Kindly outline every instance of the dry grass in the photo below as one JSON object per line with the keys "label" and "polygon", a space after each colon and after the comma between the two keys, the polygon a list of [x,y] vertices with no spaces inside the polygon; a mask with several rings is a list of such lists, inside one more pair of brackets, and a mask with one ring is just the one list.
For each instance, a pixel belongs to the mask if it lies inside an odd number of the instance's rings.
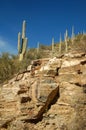
{"label": "dry grass", "polygon": [[[9,80],[9,78],[12,78],[14,74],[19,72],[23,70],[26,70],[28,65],[30,65],[31,61],[37,59],[51,57],[52,55],[52,53],[51,46],[40,45],[39,51],[38,53],[36,48],[29,49],[23,61],[21,62],[18,61],[18,56],[14,55],[11,55],[7,53],[2,53],[4,54],[0,55],[0,83],[4,82],[5,81]],[[74,39],[74,41],[72,45],[72,39],[69,39],[68,44],[68,51],[72,51],[76,50],[78,51],[82,51],[86,53],[86,37],[85,33],[84,35],[82,34],[77,35]],[[59,54],[59,44],[55,44],[55,52],[54,50],[55,55],[52,56],[54,56]],[[65,44],[63,40],[62,45],[62,49],[61,54],[65,53]]]}

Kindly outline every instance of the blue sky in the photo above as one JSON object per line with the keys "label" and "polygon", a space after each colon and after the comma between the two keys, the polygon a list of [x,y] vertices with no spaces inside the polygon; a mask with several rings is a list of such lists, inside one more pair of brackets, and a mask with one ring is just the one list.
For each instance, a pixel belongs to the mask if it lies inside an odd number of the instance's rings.
{"label": "blue sky", "polygon": [[38,46],[37,45],[37,42],[47,45],[50,45],[52,40],[52,36],[53,38],[54,36],[55,42],[59,42],[60,33],[62,34],[62,38],[64,38],[64,34],[66,29],[68,29],[69,35],[71,35],[71,29],[73,25],[75,29],[75,34],[76,34],[81,31],[86,31],[86,0],[0,0],[0,53],[3,52],[7,52],[15,54],[17,54],[17,37],[19,30],[21,33],[23,19],[24,20],[26,20],[27,27],[26,28],[26,36],[27,36],[29,40],[28,45],[29,48]]}

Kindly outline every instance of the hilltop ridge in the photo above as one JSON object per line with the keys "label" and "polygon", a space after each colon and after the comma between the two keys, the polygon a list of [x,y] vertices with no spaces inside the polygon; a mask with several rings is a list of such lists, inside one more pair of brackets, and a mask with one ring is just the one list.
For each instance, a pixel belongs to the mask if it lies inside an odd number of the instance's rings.
{"label": "hilltop ridge", "polygon": [[54,56],[51,58],[43,58],[35,60],[29,65],[27,69],[22,72],[17,74],[16,76],[0,87],[0,129],[3,130],[32,130],[30,129],[37,130],[50,130],[48,129],[55,130],[85,130],[86,128],[86,116],[85,118],[86,112],[86,52],[81,50],[73,50],[61,55]]}
{"label": "hilltop ridge", "polygon": [[49,46],[46,46],[42,44],[40,44],[38,48],[33,48],[27,49],[26,54],[24,57],[23,61],[19,62],[19,56],[17,55],[12,55],[8,53],[3,52],[1,56],[0,54],[0,84],[6,82],[10,79],[16,74],[25,70],[27,70],[27,68],[31,63],[33,60],[45,58],[52,58],[56,56],[57,57],[65,54],[66,53],[73,51],[82,52],[80,51],[85,52],[86,52],[86,34],[81,34],[77,35],[73,38],[68,38],[67,45],[66,47],[65,41],[60,41],[60,43],[53,43]]}

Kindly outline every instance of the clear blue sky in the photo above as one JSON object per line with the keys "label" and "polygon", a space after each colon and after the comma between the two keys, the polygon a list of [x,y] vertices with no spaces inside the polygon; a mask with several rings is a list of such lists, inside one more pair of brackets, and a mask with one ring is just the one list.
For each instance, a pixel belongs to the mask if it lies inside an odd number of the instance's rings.
{"label": "clear blue sky", "polygon": [[81,31],[86,31],[86,0],[0,0],[0,53],[4,51],[6,52],[7,51],[11,53],[16,53],[17,55],[17,36],[19,31],[21,32],[22,25],[22,21],[25,20],[26,20],[27,27],[26,30],[26,36],[29,38],[28,47],[36,47],[38,41],[41,43],[49,45],[51,44],[52,37],[54,37],[55,41],[55,42],[59,42],[59,37],[61,32],[63,39],[65,31],[67,28],[70,36],[71,35],[71,31],[72,25],[74,26],[76,34]]}

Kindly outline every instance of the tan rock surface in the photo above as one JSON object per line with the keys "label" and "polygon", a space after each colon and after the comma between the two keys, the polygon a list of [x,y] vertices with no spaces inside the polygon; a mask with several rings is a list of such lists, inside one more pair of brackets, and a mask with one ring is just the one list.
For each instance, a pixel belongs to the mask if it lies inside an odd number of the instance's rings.
{"label": "tan rock surface", "polygon": [[46,59],[41,59],[33,61],[31,65],[26,72],[19,74],[8,82],[8,83],[3,85],[0,89],[0,130],[53,130],[86,130],[86,57],[84,53],[72,52],[74,53],[70,53],[63,55],[62,58],[55,57],[51,59],[50,58]]}

